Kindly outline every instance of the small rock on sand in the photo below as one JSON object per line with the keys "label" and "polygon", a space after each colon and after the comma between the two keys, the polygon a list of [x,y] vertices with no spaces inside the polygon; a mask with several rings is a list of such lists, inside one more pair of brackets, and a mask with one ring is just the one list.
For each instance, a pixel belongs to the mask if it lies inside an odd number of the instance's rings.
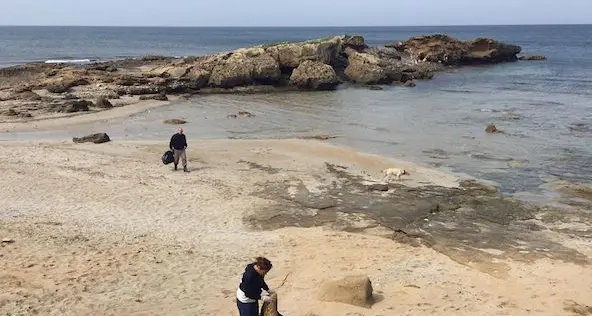
{"label": "small rock on sand", "polygon": [[178,125],[187,123],[187,121],[180,119],[166,119],[168,120],[164,120],[163,123],[168,124],[174,125]]}
{"label": "small rock on sand", "polygon": [[254,117],[256,116],[252,113],[247,111],[239,111],[239,112],[235,114],[231,114],[227,115],[227,118],[231,118],[246,117]]}
{"label": "small rock on sand", "polygon": [[485,130],[486,133],[498,133],[500,132],[496,127],[494,124],[488,124]]}
{"label": "small rock on sand", "polygon": [[99,97],[96,102],[96,105],[97,107],[106,109],[108,108],[112,108],[113,106],[109,100],[107,98],[103,97]]}
{"label": "small rock on sand", "polygon": [[109,136],[105,133],[97,133],[89,135],[80,138],[74,137],[73,140],[74,143],[82,143],[91,142],[97,144],[108,142],[110,141],[110,140]]}
{"label": "small rock on sand", "polygon": [[363,307],[371,307],[374,303],[373,290],[370,279],[365,276],[350,276],[339,280],[331,281],[324,283],[321,287],[319,297],[320,300],[326,302],[336,302]]}
{"label": "small rock on sand", "polygon": [[14,241],[16,240],[9,238],[3,238],[2,241],[2,243],[8,244],[16,242]]}

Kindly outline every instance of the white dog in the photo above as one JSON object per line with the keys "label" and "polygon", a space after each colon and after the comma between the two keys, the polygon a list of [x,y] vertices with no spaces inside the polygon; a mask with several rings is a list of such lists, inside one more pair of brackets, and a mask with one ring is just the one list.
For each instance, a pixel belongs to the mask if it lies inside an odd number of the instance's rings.
{"label": "white dog", "polygon": [[401,176],[410,174],[406,169],[398,168],[387,168],[380,171],[385,174],[383,181],[392,176],[395,176],[399,181],[401,178]]}

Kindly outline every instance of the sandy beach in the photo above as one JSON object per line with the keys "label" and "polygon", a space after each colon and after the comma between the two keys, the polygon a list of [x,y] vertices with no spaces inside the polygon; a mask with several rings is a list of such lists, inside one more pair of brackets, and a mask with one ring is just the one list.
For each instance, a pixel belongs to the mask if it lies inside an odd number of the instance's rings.
{"label": "sandy beach", "polygon": [[[284,209],[286,200],[297,201],[301,192],[322,196],[328,185],[342,189],[347,199],[348,183],[357,178],[363,186],[381,182],[380,170],[387,167],[405,167],[412,174],[387,191],[359,193],[370,201],[402,191],[432,186],[454,189],[459,187],[462,179],[458,176],[406,162],[360,153],[313,140],[190,140],[188,153],[190,173],[177,172],[159,162],[168,140],[134,142],[114,140],[103,144],[75,144],[69,141],[26,142],[20,141],[2,142],[0,152],[1,184],[0,198],[0,288],[0,315],[237,315],[234,294],[244,267],[257,255],[267,256],[275,264],[266,281],[279,293],[279,311],[286,316],[377,315],[592,315],[592,270],[588,264],[592,254],[592,244],[587,227],[577,227],[564,221],[537,219],[543,228],[527,232],[541,242],[536,249],[518,248],[505,250],[482,248],[479,256],[470,251],[461,256],[445,249],[445,244],[414,242],[415,237],[397,238],[392,229],[371,216],[341,208],[310,205],[295,209]],[[366,275],[372,282],[376,303],[370,308],[318,301],[318,290],[324,282],[351,275]],[[19,130],[13,125],[1,129]],[[286,185],[285,196],[279,189]]]}

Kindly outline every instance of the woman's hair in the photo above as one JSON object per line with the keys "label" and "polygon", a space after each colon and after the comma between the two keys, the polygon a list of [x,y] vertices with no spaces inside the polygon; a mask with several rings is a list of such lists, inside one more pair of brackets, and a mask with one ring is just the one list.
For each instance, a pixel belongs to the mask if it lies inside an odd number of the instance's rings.
{"label": "woman's hair", "polygon": [[256,257],[255,260],[254,264],[258,266],[261,269],[267,271],[271,270],[272,266],[273,266],[271,262],[267,258],[261,257]]}

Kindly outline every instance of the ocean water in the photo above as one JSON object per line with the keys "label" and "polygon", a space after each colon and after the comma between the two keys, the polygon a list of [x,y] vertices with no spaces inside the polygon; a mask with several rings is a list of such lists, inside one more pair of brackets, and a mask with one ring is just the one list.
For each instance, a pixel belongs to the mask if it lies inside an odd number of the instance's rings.
{"label": "ocean water", "polygon": [[[185,128],[188,138],[276,138],[323,134],[341,136],[330,141],[367,152],[405,159],[456,172],[461,172],[498,184],[503,192],[521,194],[541,194],[541,184],[558,179],[587,183],[592,181],[592,52],[592,25],[568,26],[493,26],[328,28],[118,28],[70,27],[0,27],[0,66],[53,59],[97,60],[148,55],[172,55],[177,56],[200,55],[265,43],[303,40],[341,34],[361,34],[372,45],[379,45],[421,34],[444,33],[463,39],[485,36],[520,45],[525,53],[547,55],[547,61],[518,62],[491,66],[467,67],[438,74],[433,80],[419,82],[416,88],[390,86],[379,92],[345,85],[332,92],[201,96],[130,117],[80,129],[78,133],[105,130],[114,138],[135,139],[162,139],[164,148],[174,128],[158,123],[166,118],[183,118],[189,121]],[[0,134],[0,139],[17,139],[33,137],[68,138],[73,131],[57,131],[50,133],[26,133]],[[257,116],[251,118],[227,119],[227,115],[240,110],[250,111]],[[484,130],[487,123],[494,123],[504,134],[486,135]]]}

